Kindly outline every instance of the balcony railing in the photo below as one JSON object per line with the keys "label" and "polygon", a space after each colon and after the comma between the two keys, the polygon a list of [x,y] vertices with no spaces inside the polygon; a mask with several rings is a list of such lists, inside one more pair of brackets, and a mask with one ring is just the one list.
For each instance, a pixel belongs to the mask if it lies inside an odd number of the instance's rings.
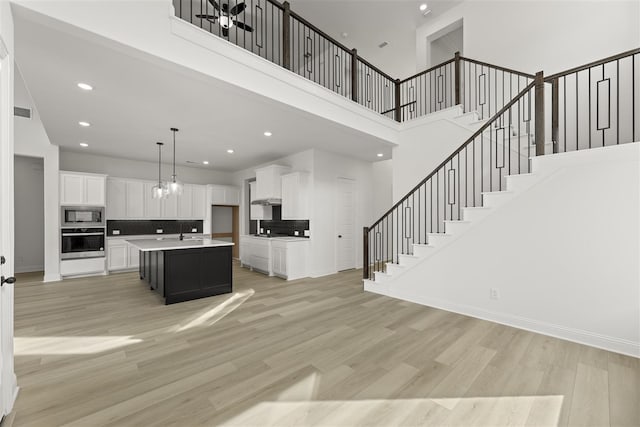
{"label": "balcony railing", "polygon": [[403,80],[393,78],[360,56],[357,51],[342,44],[290,9],[289,2],[280,3],[275,0],[247,0],[232,4],[225,0],[173,0],[176,16],[213,34],[254,53],[301,76],[389,118],[402,122],[460,104],[468,111],[478,111],[481,117],[489,117],[496,112],[533,80],[533,75],[488,64],[456,55],[450,60]]}

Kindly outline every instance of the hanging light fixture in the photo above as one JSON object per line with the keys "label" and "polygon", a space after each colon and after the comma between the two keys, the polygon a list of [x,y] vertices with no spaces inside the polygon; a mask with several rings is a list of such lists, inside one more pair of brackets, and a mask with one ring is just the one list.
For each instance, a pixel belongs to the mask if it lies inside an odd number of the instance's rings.
{"label": "hanging light fixture", "polygon": [[169,128],[173,133],[173,173],[171,176],[171,180],[168,185],[169,194],[178,196],[182,194],[183,188],[183,184],[178,180],[175,167],[176,167],[176,147],[175,138],[176,132],[180,130],[176,128]]}
{"label": "hanging light fixture", "polygon": [[161,199],[166,197],[168,193],[168,189],[166,183],[162,181],[161,174],[161,151],[164,144],[161,142],[157,142],[158,148],[158,182],[152,189],[152,197],[155,199]]}

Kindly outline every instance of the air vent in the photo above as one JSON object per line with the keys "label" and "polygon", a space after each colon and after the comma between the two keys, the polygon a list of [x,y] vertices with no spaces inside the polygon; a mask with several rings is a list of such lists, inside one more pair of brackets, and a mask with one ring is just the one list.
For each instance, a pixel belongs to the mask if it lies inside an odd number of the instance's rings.
{"label": "air vent", "polygon": [[385,41],[378,45],[379,48],[383,48],[387,46],[388,44],[389,43]]}
{"label": "air vent", "polygon": [[20,117],[27,118],[31,118],[31,110],[27,108],[19,107],[14,107],[14,115]]}

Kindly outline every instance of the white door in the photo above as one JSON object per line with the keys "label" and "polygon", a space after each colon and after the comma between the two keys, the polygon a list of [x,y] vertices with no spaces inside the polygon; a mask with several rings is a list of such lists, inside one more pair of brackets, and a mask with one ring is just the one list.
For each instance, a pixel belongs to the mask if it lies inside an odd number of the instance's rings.
{"label": "white door", "polygon": [[336,267],[338,271],[356,268],[355,223],[355,181],[338,177],[336,189],[336,204],[335,208],[336,222]]}
{"label": "white door", "polygon": [[[13,61],[4,47],[4,42],[0,38],[0,255],[4,256],[6,262],[0,265],[0,275],[7,277],[12,277],[14,271],[13,248],[14,218],[14,206],[13,160],[14,156],[12,128],[13,118],[13,100],[12,93],[13,79],[11,75],[13,68]],[[0,417],[7,414],[12,409],[16,386],[16,378],[14,373],[13,350],[13,316],[14,286],[10,281],[4,283],[0,288]]]}

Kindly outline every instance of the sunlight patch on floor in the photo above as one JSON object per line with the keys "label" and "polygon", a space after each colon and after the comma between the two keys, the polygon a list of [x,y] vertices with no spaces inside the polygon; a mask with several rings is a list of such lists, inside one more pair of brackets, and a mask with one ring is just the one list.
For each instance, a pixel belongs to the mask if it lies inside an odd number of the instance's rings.
{"label": "sunlight patch on floor", "polygon": [[181,332],[195,327],[210,326],[221,320],[236,309],[248,299],[256,293],[253,289],[250,289],[245,291],[235,293],[226,299],[226,300],[212,308],[208,308],[197,313],[191,317],[182,324],[169,329],[170,332]]}
{"label": "sunlight patch on floor", "polygon": [[50,337],[14,337],[14,352],[16,356],[37,355],[71,355],[94,354],[123,347],[142,342],[142,339],[131,338],[133,336],[54,336]]}
{"label": "sunlight patch on floor", "polygon": [[401,399],[334,400],[328,401],[273,401],[260,403],[222,424],[226,426],[248,426],[253,425],[268,426],[293,425],[302,426],[409,425],[485,426],[521,426],[526,424],[550,426],[557,426],[564,396],[558,395],[548,396],[521,396]]}

